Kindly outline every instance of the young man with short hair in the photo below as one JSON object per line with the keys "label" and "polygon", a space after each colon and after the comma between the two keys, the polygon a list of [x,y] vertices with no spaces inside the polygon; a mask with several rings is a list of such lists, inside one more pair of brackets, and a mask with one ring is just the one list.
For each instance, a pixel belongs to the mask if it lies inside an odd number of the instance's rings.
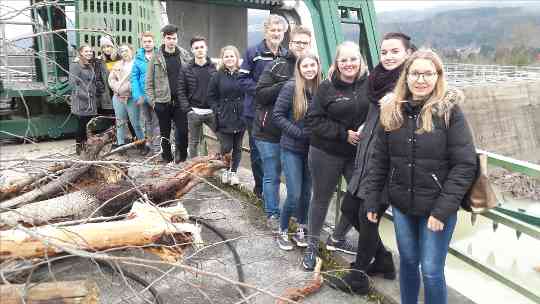
{"label": "young man with short hair", "polygon": [[194,57],[192,61],[183,67],[178,78],[178,93],[177,93],[182,111],[187,114],[189,139],[189,157],[192,158],[198,156],[198,147],[202,137],[203,127],[204,123],[213,131],[215,131],[216,123],[214,114],[207,101],[207,91],[211,76],[216,72],[216,68],[207,54],[208,53],[207,42],[206,38],[201,36],[195,36],[190,41],[191,47],[191,51]]}
{"label": "young man with short hair", "polygon": [[178,77],[183,64],[181,56],[181,51],[177,45],[178,37],[178,27],[172,24],[168,24],[162,28],[163,40],[163,44],[152,58],[148,66],[146,78],[146,86],[145,90],[151,105],[153,105],[159,122],[161,138],[162,160],[170,163],[173,159],[170,142],[171,124],[172,120],[175,124],[175,143],[179,157],[178,162],[184,161],[187,157],[187,122],[186,113],[181,110],[177,94],[178,88]]}
{"label": "young man with short hair", "polygon": [[132,96],[137,105],[141,108],[141,118],[144,124],[143,128],[145,137],[147,141],[146,146],[153,152],[157,152],[160,150],[159,145],[159,124],[157,116],[154,110],[153,105],[145,93],[145,83],[148,64],[153,57],[156,51],[154,41],[154,35],[150,32],[143,32],[141,36],[141,41],[142,47],[138,49],[134,60],[131,77],[131,82]]}

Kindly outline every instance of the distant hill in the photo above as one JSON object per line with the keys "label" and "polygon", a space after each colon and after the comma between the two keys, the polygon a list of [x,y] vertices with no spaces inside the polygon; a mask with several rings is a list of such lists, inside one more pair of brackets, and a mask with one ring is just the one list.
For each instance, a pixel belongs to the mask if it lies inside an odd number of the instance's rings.
{"label": "distant hill", "polygon": [[414,13],[410,11],[400,12],[386,12],[378,15],[378,31],[382,33],[393,31],[401,31],[410,35],[418,46],[424,45],[439,48],[487,47],[494,48],[501,46],[508,47],[509,45],[522,44],[526,47],[535,48],[540,48],[540,5],[527,7],[508,7],[504,8],[488,7],[454,10],[439,12],[430,10]]}

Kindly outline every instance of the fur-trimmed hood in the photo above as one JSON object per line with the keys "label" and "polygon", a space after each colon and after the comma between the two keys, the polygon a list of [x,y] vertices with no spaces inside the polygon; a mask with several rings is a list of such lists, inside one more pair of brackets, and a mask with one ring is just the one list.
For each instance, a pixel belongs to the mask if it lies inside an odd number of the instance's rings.
{"label": "fur-trimmed hood", "polygon": [[462,91],[456,88],[449,88],[446,93],[444,98],[439,102],[433,106],[432,113],[435,116],[444,117],[445,124],[448,126],[450,121],[450,117],[452,112],[453,107],[456,105],[461,105],[465,99],[464,95]]}

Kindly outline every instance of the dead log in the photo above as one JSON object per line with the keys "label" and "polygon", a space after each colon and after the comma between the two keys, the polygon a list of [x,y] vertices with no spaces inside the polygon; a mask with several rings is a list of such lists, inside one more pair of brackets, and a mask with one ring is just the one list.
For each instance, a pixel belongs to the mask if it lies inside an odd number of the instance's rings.
{"label": "dead log", "polygon": [[12,211],[0,213],[0,229],[4,229],[15,226],[20,223],[26,226],[38,226],[56,222],[63,220],[79,219],[89,216],[100,204],[98,200],[92,195],[85,191],[76,191],[63,196],[58,197],[25,205]]}
{"label": "dead log", "polygon": [[[312,280],[309,281],[304,287],[300,288],[287,288],[284,293],[281,297],[287,299],[300,302],[307,296],[316,292],[320,290],[323,281],[322,277],[320,273],[322,265],[322,259],[318,258],[317,257],[317,261]],[[278,298],[274,304],[284,304],[289,303],[284,300]]]}
{"label": "dead log", "polygon": [[100,203],[108,202],[102,209],[103,215],[108,216],[116,214],[121,211],[129,209],[133,201],[139,198],[141,194],[147,195],[150,200],[156,204],[177,198],[178,199],[206,178],[213,176],[215,172],[229,166],[230,158],[229,156],[222,157],[218,155],[194,158],[185,164],[181,172],[170,178],[161,178],[160,182],[147,183],[135,188],[134,185],[126,182],[114,185],[108,185],[95,192],[95,196]]}
{"label": "dead log", "polygon": [[95,304],[99,303],[99,298],[98,289],[96,283],[92,281],[77,280],[79,281],[60,281],[26,285],[22,284],[0,285],[0,297],[2,304],[51,304],[55,303],[76,304]]}
{"label": "dead log", "polygon": [[96,251],[120,247],[158,245],[165,240],[168,244],[172,241],[179,244],[185,244],[187,234],[195,245],[202,243],[200,235],[200,228],[188,222],[188,213],[182,205],[165,208],[158,208],[145,203],[136,202],[126,219],[112,222],[94,223],[63,227],[57,227],[49,225],[35,228],[0,231],[0,261],[10,259],[33,258],[50,257],[68,250],[75,250]]}
{"label": "dead log", "polygon": [[[101,215],[110,216],[121,212],[125,213],[130,209],[132,204],[143,195],[147,195],[155,204],[181,197],[201,182],[205,178],[212,176],[216,171],[227,167],[230,159],[220,160],[220,156],[207,156],[195,158],[186,163],[181,172],[169,178],[163,178],[158,182],[136,185],[126,182],[115,184],[106,184],[102,186],[89,188],[50,199],[29,204],[5,213],[0,213],[0,229],[7,229],[21,223],[26,226],[37,226],[67,220],[80,219],[92,215],[97,216]],[[93,214],[94,210],[105,204],[99,213]]]}
{"label": "dead log", "polygon": [[4,200],[15,196],[24,191],[27,187],[31,188],[35,183],[39,184],[40,180],[44,179],[51,175],[57,174],[66,168],[67,164],[57,164],[48,168],[41,172],[33,173],[27,173],[21,178],[16,179],[8,182],[0,186],[0,200]]}
{"label": "dead log", "polygon": [[[43,186],[6,201],[0,203],[0,212],[2,212],[6,209],[19,207],[45,197],[50,197],[55,195],[82,175],[87,172],[91,165],[87,164],[75,164],[64,172],[59,178]],[[114,137],[114,133],[110,131],[107,131],[98,136],[90,137],[87,142],[87,148],[83,155],[83,160],[95,160],[104,145],[112,141]]]}

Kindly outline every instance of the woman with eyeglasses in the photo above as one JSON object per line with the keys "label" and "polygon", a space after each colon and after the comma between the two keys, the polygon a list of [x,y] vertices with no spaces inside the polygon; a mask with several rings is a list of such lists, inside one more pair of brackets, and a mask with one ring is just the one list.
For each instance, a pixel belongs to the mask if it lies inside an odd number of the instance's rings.
{"label": "woman with eyeglasses", "polygon": [[444,273],[445,261],[457,218],[457,211],[465,194],[474,180],[476,168],[476,155],[472,136],[465,117],[458,104],[463,101],[463,93],[447,88],[442,61],[432,50],[422,49],[412,54],[406,62],[391,98],[381,104],[380,125],[376,131],[376,141],[368,175],[360,185],[360,196],[365,199],[367,219],[375,224],[379,219],[379,196],[385,184],[392,209],[397,243],[400,256],[400,286],[401,304],[417,304],[421,274],[424,287],[424,304],[447,304],[447,290]]}
{"label": "woman with eyeglasses", "polygon": [[[368,97],[370,102],[368,114],[357,146],[354,172],[341,206],[342,212],[358,231],[358,248],[355,261],[351,266],[352,270],[342,278],[330,277],[330,285],[343,291],[366,295],[369,291],[369,276],[380,275],[387,279],[395,279],[396,274],[391,252],[386,249],[379,235],[378,226],[379,222],[373,223],[367,220],[364,203],[357,195],[360,189],[359,185],[367,174],[373,153],[375,129],[379,123],[380,109],[380,103],[389,97],[395,86],[402,70],[404,62],[412,52],[414,47],[410,41],[410,37],[402,33],[391,32],[384,35],[380,47],[380,62],[370,73],[368,80]],[[382,216],[388,207],[387,198],[384,189],[379,199],[378,220]]]}
{"label": "woman with eyeglasses", "polygon": [[[122,59],[114,65],[108,79],[109,85],[114,94],[113,97],[113,105],[116,118],[116,128],[117,132],[116,136],[117,140],[116,146],[121,146],[125,144],[125,131],[129,120],[133,126],[137,139],[141,140],[145,138],[140,123],[140,108],[132,97],[131,92],[131,72],[133,65],[133,48],[129,45],[120,45],[119,52]],[[141,145],[141,149],[144,149],[145,145]]]}
{"label": "woman with eyeglasses", "polygon": [[[309,210],[308,220],[309,231],[308,246],[304,254],[303,267],[308,270],[313,270],[316,262],[317,250],[320,236],[331,198],[342,175],[349,182],[353,172],[356,147],[359,140],[359,128],[364,122],[367,114],[369,102],[367,96],[367,67],[362,58],[358,44],[349,41],[341,44],[337,47],[336,54],[329,78],[322,82],[313,100],[313,105],[307,116],[307,126],[311,133],[308,161],[312,176],[313,192]],[[337,250],[350,254],[355,254],[357,248],[346,239],[346,234],[352,226],[346,218],[342,216],[326,243],[326,249],[333,251]]]}

